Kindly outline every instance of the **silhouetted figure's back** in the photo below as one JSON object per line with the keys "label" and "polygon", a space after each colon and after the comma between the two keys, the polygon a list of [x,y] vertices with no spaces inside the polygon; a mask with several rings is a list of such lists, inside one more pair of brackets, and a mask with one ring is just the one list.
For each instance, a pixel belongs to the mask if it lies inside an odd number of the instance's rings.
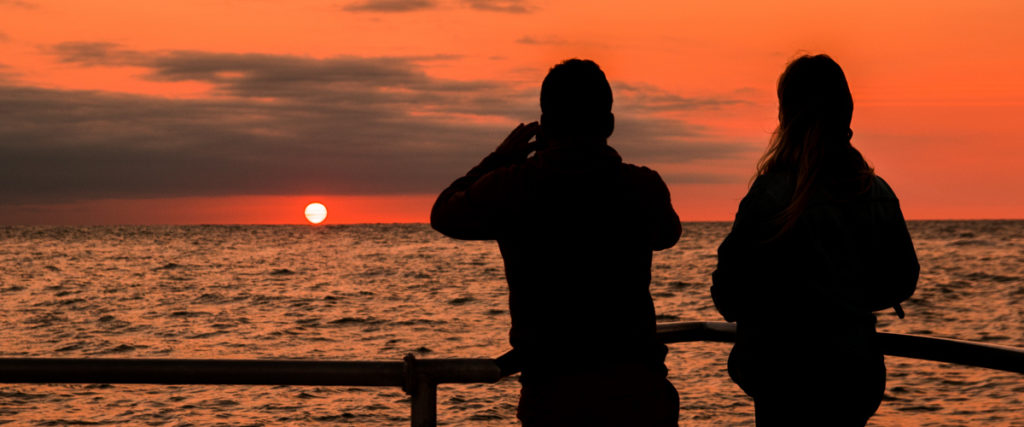
{"label": "silhouetted figure's back", "polygon": [[896,196],[886,182],[877,176],[850,142],[853,102],[841,68],[825,55],[796,59],[779,80],[780,125],[759,168],[759,175],[740,204],[731,232],[721,245],[711,291],[716,307],[728,321],[737,321],[737,341],[729,359],[729,374],[754,400],[757,425],[863,426],[879,405],[885,388],[885,365],[875,339],[875,317],[871,312],[897,306],[914,292],[919,269],[914,249]]}
{"label": "silhouetted figure's back", "polygon": [[[670,204],[668,189],[657,174],[649,169],[623,163],[617,152],[604,142],[612,130],[611,93],[600,69],[590,61],[570,60],[552,69],[541,90],[542,124],[520,125],[493,154],[442,193],[433,208],[431,222],[436,230],[459,239],[497,239],[504,260],[510,295],[512,361],[522,368],[519,416],[525,425],[676,425],[679,397],[666,378],[664,359],[667,349],[655,337],[655,314],[649,290],[652,251],[673,246],[680,234],[680,222]],[[530,137],[542,130],[537,143],[528,144]]]}

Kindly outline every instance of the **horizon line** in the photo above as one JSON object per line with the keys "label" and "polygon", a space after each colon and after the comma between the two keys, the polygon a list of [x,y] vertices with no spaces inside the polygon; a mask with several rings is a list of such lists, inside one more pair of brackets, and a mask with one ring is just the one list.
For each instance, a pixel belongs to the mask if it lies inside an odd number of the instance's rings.
{"label": "horizon line", "polygon": [[[23,223],[5,224],[0,224],[0,227],[109,227],[132,226],[152,227],[161,226],[302,226],[311,228],[345,226],[376,225],[429,225],[429,222],[365,222],[314,224],[297,222],[293,223],[271,223],[266,223],[105,223],[83,224],[27,224]],[[933,218],[905,219],[909,222],[1007,222],[1024,221],[1024,217],[1020,218],[974,218],[970,219],[958,218]],[[681,220],[681,224],[720,223],[732,223],[734,220]]]}

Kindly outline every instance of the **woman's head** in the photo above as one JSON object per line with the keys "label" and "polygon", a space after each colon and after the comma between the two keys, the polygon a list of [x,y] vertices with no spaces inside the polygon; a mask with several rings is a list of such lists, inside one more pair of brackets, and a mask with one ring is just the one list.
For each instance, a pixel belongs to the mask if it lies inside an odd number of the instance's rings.
{"label": "woman's head", "polygon": [[853,133],[850,127],[853,110],[852,96],[842,68],[827,55],[801,56],[790,63],[780,77],[777,90],[779,101],[779,125],[773,135],[767,151],[758,164],[758,174],[779,173],[791,177],[795,184],[793,197],[780,218],[784,231],[792,226],[806,207],[813,192],[817,191],[823,182],[843,183],[842,189],[866,190],[872,181],[873,171],[860,154],[850,143]]}
{"label": "woman's head", "polygon": [[823,137],[849,141],[850,126],[853,110],[853,100],[845,75],[839,65],[827,55],[803,56],[790,63],[779,79],[777,93],[779,101],[779,111],[780,127],[790,128],[797,131],[803,131],[814,128],[824,132]]}

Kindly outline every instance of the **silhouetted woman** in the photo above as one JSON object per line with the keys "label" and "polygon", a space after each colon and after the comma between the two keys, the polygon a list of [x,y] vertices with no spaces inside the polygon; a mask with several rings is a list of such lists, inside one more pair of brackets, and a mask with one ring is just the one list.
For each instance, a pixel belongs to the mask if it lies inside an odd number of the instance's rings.
{"label": "silhouetted woman", "polygon": [[729,321],[737,321],[738,339],[729,358],[729,375],[754,400],[757,425],[864,425],[879,406],[885,385],[885,365],[875,340],[875,317],[872,312],[893,307],[903,316],[898,304],[914,292],[920,267],[896,196],[851,144],[852,97],[842,69],[829,56],[819,55],[799,57],[788,66],[778,81],[779,125],[758,167],[758,175],[740,204],[731,232],[720,246],[711,291],[717,310]]}

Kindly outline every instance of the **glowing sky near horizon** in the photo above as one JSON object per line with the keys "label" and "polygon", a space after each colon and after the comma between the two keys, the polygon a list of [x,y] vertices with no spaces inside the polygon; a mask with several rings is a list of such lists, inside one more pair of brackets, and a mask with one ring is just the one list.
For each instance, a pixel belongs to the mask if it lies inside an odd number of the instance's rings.
{"label": "glowing sky near horizon", "polygon": [[302,223],[301,208],[315,199],[331,206],[329,223],[426,221],[433,196],[495,147],[516,123],[537,120],[539,85],[549,67],[570,56],[594,59],[606,71],[615,93],[616,132],[609,141],[627,161],[656,168],[668,184],[682,220],[730,220],[775,124],[774,83],[788,60],[801,53],[829,53],[844,67],[855,97],[854,143],[897,191],[907,218],[1024,218],[1024,145],[1017,125],[1024,116],[1024,2],[996,1],[750,2],[446,0],[269,1],[243,0],[153,2],[0,0],[0,224],[233,223]]}

